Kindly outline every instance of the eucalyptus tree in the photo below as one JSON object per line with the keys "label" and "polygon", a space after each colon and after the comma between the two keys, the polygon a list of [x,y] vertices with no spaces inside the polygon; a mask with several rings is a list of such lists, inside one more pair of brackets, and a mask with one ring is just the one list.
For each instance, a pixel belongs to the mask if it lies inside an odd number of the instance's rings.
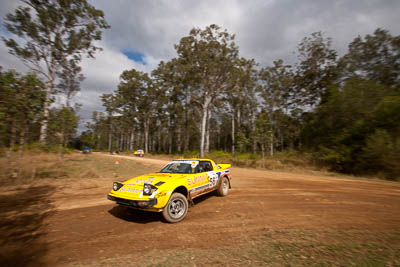
{"label": "eucalyptus tree", "polygon": [[340,70],[339,83],[329,86],[327,101],[318,106],[310,115],[302,132],[303,139],[308,149],[313,152],[317,160],[329,166],[332,170],[356,174],[375,173],[381,173],[392,179],[400,175],[398,164],[398,152],[400,148],[400,121],[399,117],[400,105],[400,36],[390,36],[388,31],[378,29],[372,34],[368,34],[363,37],[356,37],[349,45],[349,50],[339,61]]}
{"label": "eucalyptus tree", "polygon": [[337,61],[337,52],[331,48],[332,44],[331,38],[325,38],[321,32],[313,32],[310,37],[305,37],[298,46],[298,58],[300,62],[296,65],[295,76],[295,81],[296,85],[292,94],[294,96],[296,96],[295,104],[309,110],[326,101],[327,95],[327,87],[336,80],[338,74]]}
{"label": "eucalyptus tree", "polygon": [[63,66],[63,70],[59,74],[59,81],[56,87],[57,91],[63,93],[65,97],[65,104],[67,107],[71,107],[71,103],[72,99],[76,94],[76,93],[80,91],[80,83],[84,80],[84,76],[80,73],[82,68],[73,60],[66,60]]}
{"label": "eucalyptus tree", "polygon": [[264,169],[265,165],[265,152],[266,148],[270,142],[271,141],[269,138],[271,130],[270,120],[268,115],[264,112],[260,112],[257,117],[256,122],[256,130],[254,136],[261,148],[262,160],[262,166]]}
{"label": "eucalyptus tree", "polygon": [[62,106],[58,108],[51,108],[49,114],[49,138],[52,144],[58,144],[58,154],[59,160],[63,160],[64,156],[64,149],[67,145],[76,132],[78,125],[79,118],[76,114],[76,110],[70,107]]}
{"label": "eucalyptus tree", "polygon": [[162,93],[147,73],[145,73],[132,69],[123,72],[120,77],[121,80],[116,94],[120,101],[119,104],[122,108],[126,108],[137,115],[137,118],[143,129],[144,137],[144,149],[146,153],[149,151],[149,137],[151,120],[158,112],[158,100],[162,97]]}
{"label": "eucalyptus tree", "polygon": [[57,78],[70,71],[72,67],[76,67],[82,59],[83,54],[93,58],[96,51],[101,49],[93,44],[93,42],[101,39],[101,30],[110,27],[104,18],[104,13],[91,5],[85,0],[68,0],[70,1],[58,0],[51,1],[45,0],[23,0],[23,5],[18,7],[13,14],[8,14],[5,19],[5,25],[8,31],[14,35],[17,39],[9,38],[2,38],[8,48],[10,53],[21,59],[24,64],[31,70],[43,77],[47,88],[46,93],[46,100],[43,111],[44,118],[42,121],[40,137],[41,142],[45,144],[46,138],[48,110],[52,97],[56,92],[56,86]]}
{"label": "eucalyptus tree", "polygon": [[114,94],[104,94],[100,97],[106,110],[107,115],[108,135],[108,148],[109,152],[112,152],[113,147],[112,143],[114,130],[113,123],[114,122],[113,117],[115,112],[117,108],[117,104],[116,97]]}
{"label": "eucalyptus tree", "polygon": [[19,141],[20,149],[24,146],[26,138],[29,136],[29,126],[41,120],[40,111],[43,107],[45,100],[45,85],[33,74],[22,75],[14,71],[0,72],[0,112],[2,139],[4,140],[7,134],[9,137],[9,149],[10,153],[13,151],[16,140],[16,135],[19,131],[20,136]]}
{"label": "eucalyptus tree", "polygon": [[209,113],[213,102],[229,85],[229,80],[232,78],[234,65],[238,57],[238,49],[234,42],[234,35],[229,34],[226,30],[222,32],[219,26],[213,24],[202,30],[197,28],[193,28],[188,36],[181,39],[179,44],[175,46],[179,59],[182,63],[185,69],[185,73],[190,77],[192,98],[192,102],[197,103],[200,108],[201,115],[200,132],[200,157],[204,156],[206,136],[206,127],[210,117]]}
{"label": "eucalyptus tree", "polygon": [[389,86],[396,87],[398,92],[400,92],[400,36],[392,36],[387,30],[377,29],[372,35],[368,33],[365,37],[358,36],[349,44],[347,53],[339,60],[343,71],[341,74],[346,79],[357,77],[378,82]]}
{"label": "eucalyptus tree", "polygon": [[244,121],[242,117],[247,115],[249,116],[245,121],[250,121],[251,129],[254,130],[255,125],[254,125],[257,108],[256,91],[255,93],[256,83],[255,79],[257,72],[255,69],[255,64],[254,60],[248,60],[244,58],[240,58],[236,62],[232,70],[232,74],[228,82],[228,85],[224,91],[222,98],[224,105],[230,114],[231,120],[231,134],[232,140],[231,149],[231,153],[235,155],[236,139],[236,135],[240,136],[241,144],[246,138],[241,130],[242,121]]}
{"label": "eucalyptus tree", "polygon": [[[241,132],[241,125],[243,121],[248,122],[249,134],[247,138],[249,143],[252,142],[252,152],[256,154],[256,148],[257,144],[255,138],[251,137],[255,134],[256,125],[255,124],[256,117],[258,113],[259,102],[257,98],[257,92],[258,72],[256,69],[257,63],[253,59],[249,60],[242,58],[239,63],[240,73],[239,86],[243,89],[242,97],[241,110],[242,116],[238,116],[238,127]],[[240,118],[243,117],[243,119]]]}
{"label": "eucalyptus tree", "polygon": [[[166,125],[168,133],[168,152],[172,154],[174,135],[176,138],[176,147],[178,152],[182,152],[182,138],[184,143],[183,150],[187,150],[189,138],[188,131],[188,112],[190,99],[189,88],[186,86],[185,77],[182,71],[182,67],[177,59],[174,58],[167,62],[161,61],[157,69],[152,72],[153,79],[160,92],[161,92],[158,105],[162,113],[166,115]],[[159,143],[161,143],[161,127],[159,127]],[[157,121],[162,125],[162,119],[157,117]]]}
{"label": "eucalyptus tree", "polygon": [[89,130],[83,134],[84,136],[85,144],[90,146],[99,150],[103,148],[102,144],[107,142],[108,141],[104,138],[109,136],[107,136],[109,129],[107,119],[103,112],[100,112],[94,111],[91,117],[91,121],[86,123],[85,127]]}
{"label": "eucalyptus tree", "polygon": [[263,107],[268,113],[270,125],[270,155],[274,155],[274,136],[277,132],[281,132],[281,136],[284,130],[282,120],[283,116],[278,116],[278,114],[288,114],[289,112],[291,93],[294,85],[293,80],[294,75],[290,65],[285,65],[281,59],[273,62],[273,67],[266,67],[260,70],[259,77],[259,89],[260,95],[263,101]]}

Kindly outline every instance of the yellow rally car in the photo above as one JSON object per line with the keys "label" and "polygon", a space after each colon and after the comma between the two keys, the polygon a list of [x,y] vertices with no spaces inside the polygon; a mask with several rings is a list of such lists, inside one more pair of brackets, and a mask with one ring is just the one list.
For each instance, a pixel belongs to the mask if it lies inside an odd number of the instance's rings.
{"label": "yellow rally car", "polygon": [[136,150],[134,153],[135,156],[142,157],[144,156],[144,151],[140,149],[141,150]]}
{"label": "yellow rally car", "polygon": [[197,159],[180,159],[174,160],[169,163],[158,172],[144,175],[122,182],[114,182],[112,190],[108,195],[108,199],[114,201],[118,204],[130,207],[149,211],[162,212],[163,216],[168,222],[173,223],[183,220],[188,211],[189,203],[193,204],[194,198],[212,191],[216,191],[219,196],[226,196],[231,186],[230,164],[217,164],[213,161],[209,159]]}

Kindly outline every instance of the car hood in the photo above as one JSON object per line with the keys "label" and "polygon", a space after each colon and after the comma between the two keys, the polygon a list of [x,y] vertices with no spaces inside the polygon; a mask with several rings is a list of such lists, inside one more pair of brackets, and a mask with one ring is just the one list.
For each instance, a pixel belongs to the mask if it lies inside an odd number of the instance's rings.
{"label": "car hood", "polygon": [[126,181],[123,183],[124,185],[139,186],[143,186],[143,184],[150,184],[155,185],[160,182],[168,182],[168,180],[179,178],[184,176],[184,174],[180,174],[160,173],[149,173],[151,174],[147,174],[136,177]]}
{"label": "car hood", "polygon": [[112,191],[112,194],[117,197],[120,197],[130,199],[145,199],[145,200],[149,198],[149,196],[143,196],[143,184],[151,184],[157,187],[162,186],[156,183],[162,182],[166,183],[174,179],[184,177],[184,174],[180,174],[158,173],[150,173],[133,178],[122,183],[124,185],[116,191]]}

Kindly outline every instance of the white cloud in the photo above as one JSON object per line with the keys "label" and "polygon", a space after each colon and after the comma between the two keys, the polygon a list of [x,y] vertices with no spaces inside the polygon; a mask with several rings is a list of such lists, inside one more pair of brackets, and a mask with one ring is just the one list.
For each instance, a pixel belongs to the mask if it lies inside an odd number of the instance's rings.
{"label": "white cloud", "polygon": [[145,62],[149,61],[149,63],[145,65],[135,62],[131,60],[121,52],[110,47],[106,43],[101,42],[96,44],[104,49],[95,55],[96,59],[85,58],[81,64],[85,78],[81,85],[81,90],[75,98],[75,101],[83,105],[80,114],[83,120],[88,120],[90,117],[92,112],[96,110],[104,110],[101,106],[100,96],[105,93],[112,93],[117,88],[119,81],[119,77],[124,70],[135,69],[141,71],[148,72],[157,66],[151,56],[145,56]]}

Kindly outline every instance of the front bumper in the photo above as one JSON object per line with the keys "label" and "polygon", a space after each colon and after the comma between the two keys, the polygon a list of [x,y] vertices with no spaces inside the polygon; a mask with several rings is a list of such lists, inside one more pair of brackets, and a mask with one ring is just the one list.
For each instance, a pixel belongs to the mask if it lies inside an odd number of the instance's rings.
{"label": "front bumper", "polygon": [[157,199],[143,200],[145,201],[139,200],[132,200],[116,197],[110,195],[106,195],[109,200],[114,201],[118,204],[136,208],[143,208],[143,209],[152,207],[156,205],[157,203]]}

